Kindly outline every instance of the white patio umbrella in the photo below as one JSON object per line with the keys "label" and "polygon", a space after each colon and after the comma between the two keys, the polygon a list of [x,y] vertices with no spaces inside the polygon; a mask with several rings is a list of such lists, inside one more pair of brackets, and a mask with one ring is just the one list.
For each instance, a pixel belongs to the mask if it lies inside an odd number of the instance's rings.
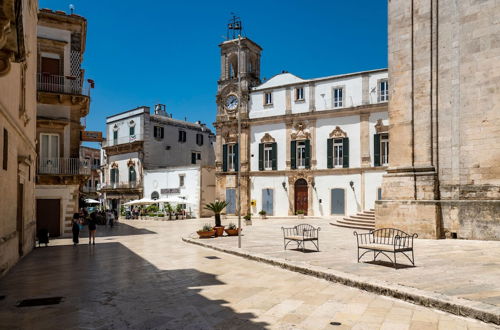
{"label": "white patio umbrella", "polygon": [[157,202],[167,203],[176,204],[192,204],[191,202],[178,196],[172,196],[163,198],[157,200]]}
{"label": "white patio umbrella", "polygon": [[90,204],[100,204],[100,202],[94,199],[93,199],[87,198],[89,199],[85,199],[85,203]]}
{"label": "white patio umbrella", "polygon": [[146,198],[141,198],[143,199],[133,200],[123,204],[124,205],[146,205],[158,203],[158,200],[154,200]]}

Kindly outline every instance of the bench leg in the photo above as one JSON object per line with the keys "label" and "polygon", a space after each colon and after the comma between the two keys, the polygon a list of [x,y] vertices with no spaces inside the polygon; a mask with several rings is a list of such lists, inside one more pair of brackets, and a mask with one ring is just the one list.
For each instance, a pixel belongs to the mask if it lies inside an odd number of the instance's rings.
{"label": "bench leg", "polygon": [[412,256],[412,265],[415,266],[414,259],[414,253],[413,249],[411,250]]}
{"label": "bench leg", "polygon": [[394,267],[396,270],[396,252],[394,252]]}
{"label": "bench leg", "polygon": [[373,261],[377,260],[376,259],[376,252],[374,249],[373,252],[374,256]]}

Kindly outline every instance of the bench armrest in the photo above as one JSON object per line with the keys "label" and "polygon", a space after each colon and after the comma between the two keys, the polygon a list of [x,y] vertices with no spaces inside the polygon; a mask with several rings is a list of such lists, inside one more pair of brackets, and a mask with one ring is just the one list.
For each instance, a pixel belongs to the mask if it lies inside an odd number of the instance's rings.
{"label": "bench armrest", "polygon": [[296,228],[294,227],[281,227],[281,228],[283,232],[284,237],[289,236],[297,235]]}
{"label": "bench armrest", "polygon": [[413,240],[419,236],[415,233],[416,234],[408,235],[396,235],[394,238],[394,247],[395,249],[408,248],[413,248]]}
{"label": "bench armrest", "polygon": [[305,238],[318,238],[319,232],[321,229],[319,226],[318,228],[308,229],[304,229],[302,233],[302,236]]}
{"label": "bench armrest", "polygon": [[373,242],[373,235],[371,232],[367,233],[363,233],[359,234],[355,231],[354,230],[353,235],[356,236],[358,246],[361,244],[368,244]]}

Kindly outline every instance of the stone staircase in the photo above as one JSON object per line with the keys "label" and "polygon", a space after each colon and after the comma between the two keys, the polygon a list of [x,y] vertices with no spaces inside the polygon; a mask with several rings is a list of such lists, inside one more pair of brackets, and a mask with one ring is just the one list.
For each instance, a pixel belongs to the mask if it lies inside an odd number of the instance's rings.
{"label": "stone staircase", "polygon": [[371,230],[375,229],[375,214],[374,209],[370,209],[370,210],[359,213],[346,217],[331,224],[335,226],[348,228],[359,229]]}

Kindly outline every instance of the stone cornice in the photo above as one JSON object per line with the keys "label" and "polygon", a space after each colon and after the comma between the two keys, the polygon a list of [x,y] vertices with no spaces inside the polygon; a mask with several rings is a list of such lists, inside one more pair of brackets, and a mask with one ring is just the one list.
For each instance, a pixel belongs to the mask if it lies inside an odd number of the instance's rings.
{"label": "stone cornice", "polygon": [[[257,177],[258,176],[270,177],[271,176],[291,176],[295,177],[300,176],[307,177],[311,176],[334,175],[359,174],[369,172],[378,172],[387,170],[387,166],[381,166],[377,167],[367,167],[345,168],[321,169],[307,169],[285,170],[274,170],[258,171],[242,172],[241,175],[253,176]],[[237,172],[216,172],[216,175],[233,175]]]}

